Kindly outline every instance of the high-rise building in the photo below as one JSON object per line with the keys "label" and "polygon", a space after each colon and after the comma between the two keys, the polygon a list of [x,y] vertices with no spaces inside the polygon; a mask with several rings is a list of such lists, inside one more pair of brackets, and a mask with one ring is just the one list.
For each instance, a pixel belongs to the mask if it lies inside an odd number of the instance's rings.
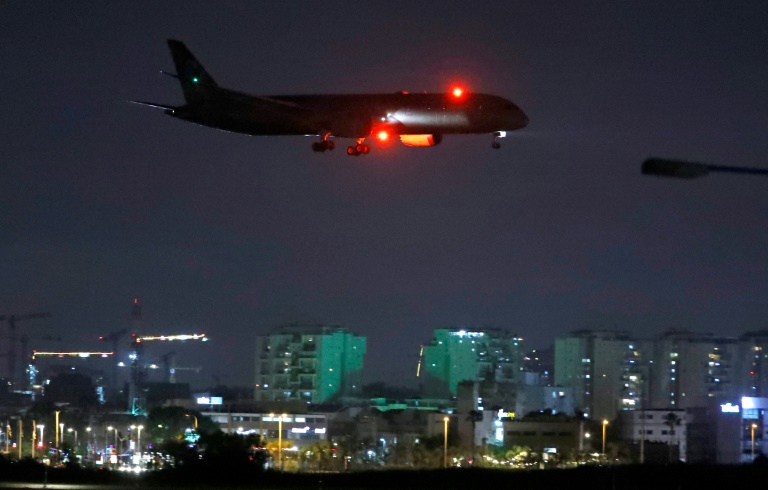
{"label": "high-rise building", "polygon": [[579,330],[555,339],[555,360],[554,385],[573,388],[574,404],[577,410],[594,419],[613,419],[619,410],[636,408],[640,402],[642,386],[642,363],[640,342],[627,332],[600,330]]}
{"label": "high-rise building", "polygon": [[456,396],[458,384],[464,381],[489,381],[518,383],[521,379],[523,351],[521,338],[505,330],[493,328],[473,329],[438,328],[434,330],[434,338],[429,344],[424,346],[421,375],[424,379],[425,389],[429,396],[443,397]]}
{"label": "high-rise building", "polygon": [[309,403],[322,403],[337,397],[358,395],[361,391],[363,359],[366,349],[366,339],[349,331],[341,326],[313,324],[290,324],[277,327],[270,334],[257,337],[256,350],[256,374],[254,395],[255,401],[278,401],[299,400]]}
{"label": "high-rise building", "polygon": [[708,399],[716,399],[743,396],[747,393],[740,393],[739,372],[745,369],[739,366],[744,359],[744,351],[747,344],[732,337],[720,337],[705,333],[671,330],[655,339],[649,383],[650,405],[656,408],[675,408],[682,409],[704,406],[708,403]]}
{"label": "high-rise building", "polygon": [[743,396],[764,395],[768,389],[768,357],[763,353],[768,344],[768,334],[764,332],[752,332],[737,338],[679,330],[669,330],[652,339],[639,340],[626,332],[581,330],[555,339],[555,385],[573,388],[576,407],[590,417],[598,419],[613,419],[619,411],[646,409],[684,409],[707,406],[714,400],[736,400]]}
{"label": "high-rise building", "polygon": [[760,397],[764,398],[768,397],[768,331],[757,331],[755,332],[747,332],[740,337],[741,348],[742,350],[738,358],[739,363],[738,368],[739,375],[737,383],[739,387],[739,394],[749,397]]}

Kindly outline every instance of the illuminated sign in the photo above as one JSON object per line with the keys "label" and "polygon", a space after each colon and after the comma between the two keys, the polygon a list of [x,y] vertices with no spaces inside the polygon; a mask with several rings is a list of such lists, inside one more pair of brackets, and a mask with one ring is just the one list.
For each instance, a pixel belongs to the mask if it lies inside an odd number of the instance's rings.
{"label": "illuminated sign", "polygon": [[197,404],[202,405],[222,405],[223,403],[223,398],[221,397],[210,397],[205,396],[201,397],[197,397]]}
{"label": "illuminated sign", "polygon": [[740,407],[729,402],[729,403],[722,404],[720,405],[722,414],[723,413],[739,413],[740,411]]}

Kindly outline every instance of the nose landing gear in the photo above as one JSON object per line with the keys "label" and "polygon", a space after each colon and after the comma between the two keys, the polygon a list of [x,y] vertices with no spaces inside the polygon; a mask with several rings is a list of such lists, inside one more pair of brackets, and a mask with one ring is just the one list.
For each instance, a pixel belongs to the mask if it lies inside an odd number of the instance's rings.
{"label": "nose landing gear", "polygon": [[506,131],[500,131],[493,133],[493,135],[494,139],[490,146],[494,149],[498,149],[501,148],[501,142],[500,140],[505,137],[506,137]]}
{"label": "nose landing gear", "polygon": [[322,140],[312,143],[312,150],[316,152],[323,152],[327,150],[333,150],[335,147],[335,142],[329,139],[331,134],[327,133],[323,135]]}

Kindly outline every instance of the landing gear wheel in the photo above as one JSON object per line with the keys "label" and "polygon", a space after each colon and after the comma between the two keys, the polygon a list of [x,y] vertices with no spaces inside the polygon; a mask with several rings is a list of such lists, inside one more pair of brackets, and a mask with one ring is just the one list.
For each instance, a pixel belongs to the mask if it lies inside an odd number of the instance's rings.
{"label": "landing gear wheel", "polygon": [[354,146],[349,146],[346,151],[348,155],[353,156],[357,156],[360,154]]}
{"label": "landing gear wheel", "polygon": [[358,154],[367,154],[370,150],[370,149],[367,145],[363,144],[357,144],[355,147],[355,152]]}
{"label": "landing gear wheel", "polygon": [[333,150],[335,147],[335,142],[329,139],[331,134],[332,133],[325,133],[320,141],[317,141],[312,144],[312,150],[316,152],[323,152],[327,150]]}

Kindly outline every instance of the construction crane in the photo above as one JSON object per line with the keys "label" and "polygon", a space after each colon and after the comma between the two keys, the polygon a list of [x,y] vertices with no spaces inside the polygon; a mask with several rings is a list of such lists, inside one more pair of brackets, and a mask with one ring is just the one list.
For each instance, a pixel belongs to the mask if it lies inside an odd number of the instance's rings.
{"label": "construction crane", "polygon": [[[20,342],[22,355],[26,357],[23,360],[23,365],[27,366],[25,369],[25,373],[28,386],[31,390],[35,382],[37,374],[36,368],[34,365],[34,358],[30,356],[27,357],[29,352],[28,345],[28,335],[23,332]],[[38,340],[57,341],[62,341],[63,337],[57,336],[46,335],[38,337]]]}
{"label": "construction crane", "polygon": [[7,350],[9,378],[12,386],[16,387],[17,383],[17,376],[16,359],[19,347],[16,340],[16,322],[22,320],[42,318],[51,318],[51,313],[29,313],[31,314],[17,315],[0,315],[0,321],[7,321],[9,335],[8,352]]}
{"label": "construction crane", "polygon": [[37,378],[39,374],[36,364],[36,360],[39,358],[76,358],[85,359],[94,357],[105,358],[112,356],[114,352],[73,351],[43,351],[31,350],[31,361],[29,365],[29,388],[33,393],[33,400],[35,390],[40,388]]}
{"label": "construction crane", "polygon": [[[112,343],[112,352],[114,353],[115,357],[119,359],[119,342],[124,336],[128,334],[128,328],[122,329],[103,336],[99,336],[98,340]],[[113,394],[116,395],[120,390],[118,378],[118,361],[115,361],[112,365],[111,373],[110,374]]]}
{"label": "construction crane", "polygon": [[148,342],[173,342],[196,341],[208,342],[209,338],[204,333],[186,334],[160,335],[140,335],[135,333],[131,335],[132,339],[132,351],[130,355],[131,362],[131,382],[129,388],[129,409],[132,414],[137,415],[145,414],[144,399],[143,395],[146,378],[146,371],[144,363],[144,344]]}
{"label": "construction crane", "polygon": [[96,357],[96,356],[104,358],[114,355],[114,352],[103,352],[73,351],[40,351],[32,350],[32,360],[34,360],[38,357],[57,357],[61,358],[66,357],[74,357],[83,358]]}
{"label": "construction crane", "polygon": [[175,365],[174,360],[176,355],[176,351],[171,351],[161,356],[163,364],[164,371],[168,378],[167,377],[168,382],[172,384],[176,382],[176,373],[179,371],[193,371],[198,373],[202,368],[201,366],[195,367],[179,367]]}
{"label": "construction crane", "polygon": [[148,342],[191,341],[209,341],[208,337],[204,334],[146,335],[142,334],[144,327],[142,308],[137,296],[133,301],[130,319],[133,325],[133,331],[131,335],[131,352],[129,356],[131,363],[128,403],[128,409],[132,415],[142,415],[146,413],[144,397],[146,379],[147,375],[144,354],[144,344]]}

